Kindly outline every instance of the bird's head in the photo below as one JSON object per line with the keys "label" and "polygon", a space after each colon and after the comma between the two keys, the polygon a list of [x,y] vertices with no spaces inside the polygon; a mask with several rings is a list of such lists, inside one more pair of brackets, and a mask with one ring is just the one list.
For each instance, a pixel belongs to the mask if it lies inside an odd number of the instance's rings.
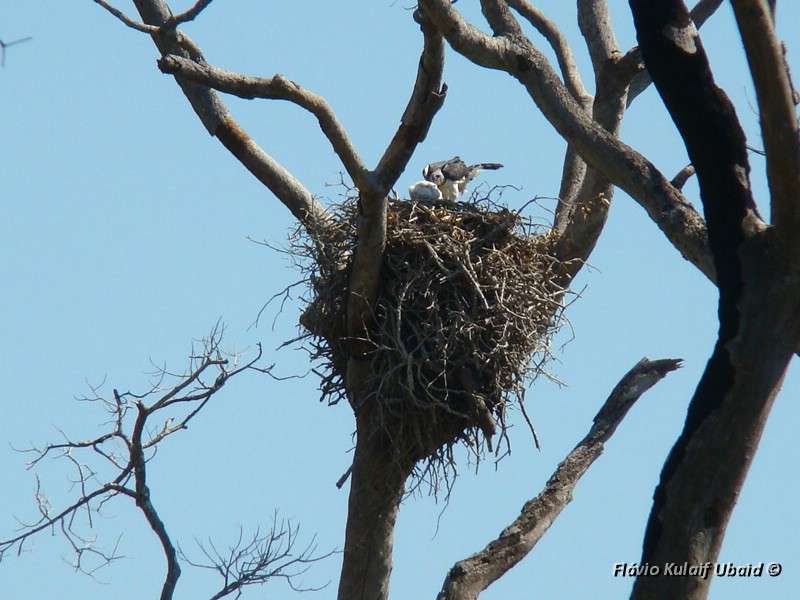
{"label": "bird's head", "polygon": [[441,185],[445,179],[440,167],[438,168],[431,165],[427,165],[423,170],[422,174],[425,180],[430,181],[437,185]]}

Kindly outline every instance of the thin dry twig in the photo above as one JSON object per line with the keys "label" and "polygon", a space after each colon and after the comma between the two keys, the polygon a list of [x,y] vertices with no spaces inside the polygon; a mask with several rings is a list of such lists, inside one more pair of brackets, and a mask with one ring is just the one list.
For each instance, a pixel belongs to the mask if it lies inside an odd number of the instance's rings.
{"label": "thin dry twig", "polygon": [[0,40],[0,67],[5,67],[6,49],[15,45],[29,41],[33,39],[30,35],[22,38],[16,39],[9,42],[5,42],[2,40]]}
{"label": "thin dry twig", "polygon": [[131,18],[123,12],[104,0],[92,0],[99,5],[124,24],[129,27],[135,30],[153,35],[159,33],[160,27],[146,24]]}
{"label": "thin dry twig", "polygon": [[[0,541],[0,561],[11,551],[22,552],[24,545],[34,536],[46,530],[59,531],[74,555],[73,565],[79,571],[91,575],[119,558],[117,542],[109,553],[98,547],[94,539],[82,533],[84,527],[90,530],[94,527],[94,519],[108,502],[119,496],[130,498],[142,512],[161,544],[167,563],[167,572],[160,597],[165,600],[172,597],[180,572],[176,551],[166,527],[153,503],[147,481],[148,451],[153,452],[164,439],[187,428],[216,393],[233,377],[248,370],[270,374],[271,367],[260,367],[261,349],[259,345],[254,357],[240,364],[240,356],[224,356],[220,347],[223,328],[219,325],[191,351],[186,371],[174,374],[163,367],[157,367],[150,389],[142,394],[113,390],[110,397],[101,394],[100,386],[90,386],[91,395],[78,400],[101,405],[107,416],[108,431],[87,440],[74,440],[60,430],[63,441],[22,450],[32,456],[27,468],[34,469],[47,457],[64,460],[75,469],[76,477],[72,480],[78,496],[61,510],[53,511],[37,475],[35,496],[39,517],[35,522],[21,522],[18,534]],[[161,424],[154,429],[150,426],[156,420]],[[95,563],[87,564],[87,557],[93,558]]]}
{"label": "thin dry twig", "polygon": [[260,527],[248,535],[240,528],[237,540],[224,551],[220,551],[212,539],[205,543],[196,540],[197,546],[205,560],[189,559],[184,551],[179,550],[180,557],[191,566],[216,572],[224,580],[221,589],[211,596],[211,600],[217,600],[232,594],[238,598],[246,587],[265,584],[282,578],[293,591],[303,592],[323,590],[329,582],[319,586],[304,586],[300,580],[313,564],[334,555],[335,551],[319,555],[315,537],[304,546],[297,549],[299,526],[286,519],[281,519],[275,514],[271,525],[265,533]]}

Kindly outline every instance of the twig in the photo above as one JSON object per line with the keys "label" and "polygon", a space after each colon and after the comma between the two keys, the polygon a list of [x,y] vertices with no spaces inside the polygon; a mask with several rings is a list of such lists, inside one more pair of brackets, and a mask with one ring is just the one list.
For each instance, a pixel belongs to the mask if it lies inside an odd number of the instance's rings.
{"label": "twig", "polygon": [[[261,356],[260,345],[254,358],[237,367],[238,356],[231,361],[223,357],[220,348],[222,327],[218,324],[202,342],[198,353],[192,349],[187,370],[183,373],[174,374],[161,367],[157,370],[155,382],[144,395],[113,390],[111,399],[102,398],[98,386],[90,386],[92,396],[81,400],[101,403],[111,415],[109,431],[89,440],[74,441],[61,431],[64,441],[24,451],[34,455],[28,466],[34,468],[47,456],[65,459],[76,471],[77,498],[58,512],[53,513],[36,477],[36,502],[40,517],[36,522],[22,525],[22,532],[15,536],[0,541],[0,558],[15,547],[20,553],[25,543],[40,532],[57,528],[73,551],[76,568],[89,575],[118,558],[117,545],[109,554],[100,550],[78,530],[78,516],[85,514],[87,528],[93,529],[95,515],[114,497],[123,496],[132,499],[143,514],[161,544],[167,564],[167,574],[162,587],[161,598],[165,600],[172,598],[180,573],[176,551],[167,529],[154,504],[147,482],[148,449],[154,449],[167,437],[186,428],[208,402],[232,377],[249,370],[268,373],[271,368],[256,365]],[[115,474],[101,483],[97,483],[99,470],[92,465],[91,456],[115,467]],[[165,410],[187,407],[184,414],[166,417],[159,429],[153,433],[148,425]],[[92,568],[83,564],[84,555],[100,558],[100,564]],[[164,387],[164,382],[173,377],[179,379],[172,386]],[[130,416],[134,410],[136,415],[132,423]],[[157,397],[153,402],[147,402],[151,396]]]}
{"label": "twig", "polygon": [[92,0],[99,5],[127,26],[141,32],[153,35],[159,33],[161,27],[145,24],[129,17],[123,12],[110,4],[104,0]]}
{"label": "twig", "polygon": [[0,67],[4,67],[5,63],[6,49],[12,46],[25,42],[29,41],[33,39],[31,36],[26,36],[28,37],[21,38],[7,42],[0,40]]}

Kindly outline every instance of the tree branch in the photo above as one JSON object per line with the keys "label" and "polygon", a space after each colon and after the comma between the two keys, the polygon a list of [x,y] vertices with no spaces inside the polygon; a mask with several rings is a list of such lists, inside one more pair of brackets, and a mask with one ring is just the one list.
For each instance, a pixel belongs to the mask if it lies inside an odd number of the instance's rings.
{"label": "tree branch", "polygon": [[731,0],[744,45],[758,100],[762,135],[766,157],[768,182],[771,194],[771,222],[784,235],[795,240],[795,248],[800,248],[800,142],[794,98],[794,91],[784,57],[782,45],[776,35],[771,9],[765,0]]}
{"label": "tree branch", "polygon": [[197,545],[206,561],[191,560],[181,549],[179,553],[181,558],[191,566],[215,572],[223,578],[223,587],[209,599],[218,600],[234,593],[237,599],[248,586],[263,585],[273,579],[284,579],[293,591],[318,591],[327,586],[308,587],[296,584],[295,580],[307,572],[312,564],[332,556],[334,552],[317,554],[316,540],[312,539],[305,547],[296,550],[299,526],[288,520],[279,521],[276,513],[273,517],[273,522],[267,533],[262,533],[260,527],[247,537],[241,527],[236,542],[228,548],[227,552],[220,552],[212,539],[205,544],[198,541]]}
{"label": "tree branch", "polygon": [[102,7],[128,27],[144,33],[155,34],[159,33],[159,27],[157,26],[144,24],[133,19],[128,16],[122,11],[116,8],[104,0],[93,0],[94,2]]}
{"label": "tree branch", "polygon": [[442,81],[444,65],[444,43],[442,35],[417,9],[413,15],[423,34],[423,48],[421,52],[417,74],[413,90],[397,131],[388,145],[375,170],[375,178],[383,190],[384,195],[392,188],[405,168],[418,144],[425,139],[434,117],[444,102],[448,86]]}
{"label": "tree branch", "polygon": [[[700,29],[705,22],[713,15],[722,4],[724,0],[700,0],[694,7],[690,13],[696,27]],[[635,98],[648,88],[652,81],[650,75],[646,70],[642,69],[631,80],[627,101],[629,107]],[[640,54],[637,48],[630,51],[635,52],[640,60]]]}
{"label": "tree branch", "polygon": [[671,181],[671,184],[677,189],[681,190],[686,183],[695,173],[695,169],[693,165],[689,164],[683,168],[675,175]]}
{"label": "tree branch", "polygon": [[518,37],[522,38],[523,34],[522,29],[518,22],[511,13],[506,2],[502,0],[480,0],[482,12],[495,35],[499,36]]}
{"label": "tree branch", "polygon": [[213,0],[197,0],[195,4],[184,12],[174,16],[165,24],[168,27],[174,27],[180,24],[194,20]]}
{"label": "tree branch", "polygon": [[421,0],[419,4],[437,26],[454,49],[476,64],[509,73],[521,82],[544,115],[556,129],[575,149],[589,165],[599,170],[615,185],[621,188],[641,204],[675,247],[713,281],[715,277],[703,220],[691,205],[650,162],[585,115],[541,53],[527,41],[518,38],[492,37],[484,34],[467,23],[447,0]]}
{"label": "tree branch", "polygon": [[509,0],[507,4],[522,16],[538,31],[543,35],[553,49],[561,71],[565,85],[575,99],[580,104],[587,110],[591,103],[592,97],[585,88],[571,48],[566,38],[555,23],[551,20],[539,9],[526,0]]}
{"label": "tree branch", "polygon": [[352,469],[344,552],[338,596],[342,600],[356,598],[385,599],[392,565],[393,531],[400,500],[411,467],[395,465],[394,449],[377,419],[372,418],[372,407],[369,402],[370,358],[369,325],[372,321],[374,304],[377,294],[386,239],[387,194],[405,167],[415,148],[425,137],[433,118],[445,99],[446,87],[442,82],[444,59],[444,44],[442,36],[421,13],[415,11],[414,18],[419,23],[424,39],[415,85],[399,127],[374,172],[378,191],[359,190],[358,242],[353,256],[347,300],[347,332],[350,342],[346,379],[347,395],[356,416],[357,441]]}
{"label": "tree branch", "polygon": [[643,358],[621,379],[595,417],[589,431],[560,464],[539,495],[525,504],[518,518],[481,551],[455,564],[446,578],[437,600],[476,600],[481,592],[507,572],[527,555],[544,535],[563,509],[570,503],[577,483],[603,451],[604,446],[638,398],[670,372],[681,366],[681,359],[664,359],[653,361]]}
{"label": "tree branch", "polygon": [[578,0],[578,23],[582,34],[586,41],[596,77],[602,70],[606,62],[619,52],[618,44],[610,20],[606,0]]}
{"label": "tree branch", "polygon": [[[291,211],[294,216],[307,227],[319,228],[324,227],[329,218],[326,210],[300,182],[281,165],[261,149],[236,122],[216,94],[206,87],[176,76],[176,80],[206,129],[211,135],[217,137],[224,146]],[[188,20],[201,12],[210,2],[206,0],[197,1],[189,10],[174,18],[168,5],[162,0],[133,0],[144,23],[138,23],[102,0],[94,0],[128,26],[150,34],[163,57],[171,54],[197,61],[202,60],[202,54],[198,46],[187,36],[175,28],[177,18]]]}
{"label": "tree branch", "polygon": [[336,116],[333,110],[324,98],[279,74],[270,78],[254,77],[236,73],[175,55],[167,55],[158,60],[159,69],[164,73],[179,76],[205,86],[246,99],[260,98],[288,101],[308,111],[316,117],[322,130],[348,173],[359,189],[367,189],[369,181],[368,171],[350,140],[347,132]]}

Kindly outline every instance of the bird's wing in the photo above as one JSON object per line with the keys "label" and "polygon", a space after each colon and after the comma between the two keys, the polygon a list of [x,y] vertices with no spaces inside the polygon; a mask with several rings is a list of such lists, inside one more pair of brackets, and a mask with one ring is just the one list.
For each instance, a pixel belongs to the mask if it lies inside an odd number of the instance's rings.
{"label": "bird's wing", "polygon": [[462,179],[470,174],[470,168],[457,156],[452,159],[445,162],[441,169],[446,178],[454,181]]}

